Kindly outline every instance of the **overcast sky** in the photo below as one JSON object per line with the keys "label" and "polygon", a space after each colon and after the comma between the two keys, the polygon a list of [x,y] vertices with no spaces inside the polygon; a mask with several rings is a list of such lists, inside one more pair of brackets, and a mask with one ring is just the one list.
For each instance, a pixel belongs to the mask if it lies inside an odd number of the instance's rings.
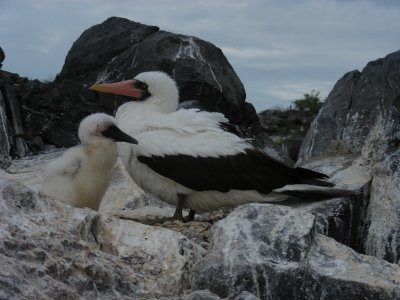
{"label": "overcast sky", "polygon": [[344,73],[356,69],[360,70],[369,62],[400,49],[400,0],[368,0],[314,0],[276,0],[204,0],[200,1],[166,0],[64,0],[0,0],[0,45],[6,54],[3,69],[34,79],[46,80],[53,79],[61,69],[68,50],[84,30],[112,16],[124,17],[145,24],[158,26],[163,30],[199,37],[212,43],[221,48],[244,84],[247,95],[247,101],[253,103],[258,111],[275,106],[287,106],[295,99],[312,90],[320,91],[322,96],[326,97],[335,83]]}

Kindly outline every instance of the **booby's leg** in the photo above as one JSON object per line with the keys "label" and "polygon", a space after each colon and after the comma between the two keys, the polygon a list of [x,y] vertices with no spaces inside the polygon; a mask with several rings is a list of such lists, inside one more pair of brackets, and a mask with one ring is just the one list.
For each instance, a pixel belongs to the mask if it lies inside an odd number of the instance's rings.
{"label": "booby's leg", "polygon": [[178,194],[178,200],[177,204],[176,209],[173,216],[171,217],[163,218],[155,220],[141,221],[140,222],[150,225],[153,225],[157,223],[163,223],[167,221],[181,220],[179,221],[183,222],[194,221],[195,211],[191,209],[190,209],[189,213],[187,217],[188,218],[184,218],[182,213],[186,199],[186,195],[180,194]]}
{"label": "booby's leg", "polygon": [[188,222],[193,221],[196,213],[195,210],[191,209],[190,208],[188,216],[186,217],[185,222]]}
{"label": "booby's leg", "polygon": [[183,222],[189,222],[194,220],[195,214],[196,213],[194,210],[190,209],[188,216],[185,218],[183,217],[182,210],[183,210],[186,199],[186,195],[180,194],[178,194],[178,201],[176,209],[174,214],[172,218],[177,220],[181,220]]}
{"label": "booby's leg", "polygon": [[186,196],[182,194],[178,194],[178,201],[175,212],[172,218],[172,219],[181,220],[183,222],[185,221],[183,217],[182,212],[184,205],[184,201],[185,203]]}

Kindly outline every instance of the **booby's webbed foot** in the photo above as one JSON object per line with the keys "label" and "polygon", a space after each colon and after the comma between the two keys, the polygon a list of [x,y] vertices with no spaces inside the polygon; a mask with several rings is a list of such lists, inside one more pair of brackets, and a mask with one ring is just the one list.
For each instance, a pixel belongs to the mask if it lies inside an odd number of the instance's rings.
{"label": "booby's webbed foot", "polygon": [[163,218],[154,220],[150,220],[142,223],[144,223],[148,225],[151,225],[163,223],[168,221],[172,222],[178,220],[184,223],[193,221],[196,213],[194,210],[190,209],[188,216],[186,217],[183,216],[183,209],[186,198],[186,196],[184,195],[179,194],[178,197],[178,202],[173,216],[171,217]]}
{"label": "booby's webbed foot", "polygon": [[183,222],[184,222],[184,220],[182,212],[184,205],[185,200],[186,198],[184,195],[180,194],[178,194],[178,200],[177,204],[176,209],[172,218],[170,219],[175,220],[179,220]]}
{"label": "booby's webbed foot", "polygon": [[176,210],[174,214],[172,217],[168,217],[160,219],[155,220],[150,222],[146,222],[147,225],[151,225],[163,223],[168,221],[171,222],[177,221],[177,220],[183,223],[185,223],[190,222],[194,220],[195,211],[194,210],[192,214],[192,210],[191,209],[187,217],[183,217],[182,211],[178,212]]}
{"label": "booby's webbed foot", "polygon": [[195,216],[195,211],[191,209],[190,210],[188,215],[185,219],[183,216],[182,211],[184,207],[185,199],[186,201],[186,196],[181,194],[179,194],[178,197],[178,201],[176,209],[174,214],[172,218],[174,220],[179,220],[185,223],[188,222],[193,221]]}
{"label": "booby's webbed foot", "polygon": [[189,212],[188,216],[184,219],[184,222],[189,222],[194,221],[195,216],[196,212],[194,210],[190,209]]}

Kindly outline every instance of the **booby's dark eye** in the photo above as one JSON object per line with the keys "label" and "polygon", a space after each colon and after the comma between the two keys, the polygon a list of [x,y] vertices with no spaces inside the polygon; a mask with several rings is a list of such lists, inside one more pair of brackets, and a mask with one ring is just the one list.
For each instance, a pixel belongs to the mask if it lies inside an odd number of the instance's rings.
{"label": "booby's dark eye", "polygon": [[134,87],[141,89],[145,91],[147,91],[148,87],[148,85],[144,82],[137,80],[136,80],[134,85],[136,86]]}

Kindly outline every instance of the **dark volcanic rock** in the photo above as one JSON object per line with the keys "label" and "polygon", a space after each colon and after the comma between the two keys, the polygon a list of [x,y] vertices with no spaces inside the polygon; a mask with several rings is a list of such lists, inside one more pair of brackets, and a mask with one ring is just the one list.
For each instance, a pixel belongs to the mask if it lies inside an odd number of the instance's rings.
{"label": "dark volcanic rock", "polygon": [[282,147],[283,152],[287,154],[293,161],[297,161],[300,149],[302,143],[302,139],[300,138],[286,138],[283,140]]}
{"label": "dark volcanic rock", "polygon": [[0,127],[0,166],[2,166],[6,164],[10,157],[10,153],[12,142],[11,136],[10,133],[10,125],[6,112],[6,108],[3,93],[0,89],[0,124],[3,124]]}
{"label": "dark volcanic rock", "polygon": [[259,121],[255,111],[248,110],[245,101],[245,91],[242,83],[220,49],[210,43],[192,36],[185,36],[163,31],[159,31],[158,27],[145,25],[120,18],[112,17],[101,24],[96,25],[85,31],[72,47],[69,52],[58,80],[77,80],[81,83],[91,84],[95,82],[108,82],[131,78],[144,71],[161,70],[171,75],[177,82],[180,89],[180,102],[194,99],[199,101],[206,110],[222,112],[235,123],[241,123],[249,121]]}
{"label": "dark volcanic rock", "polygon": [[323,157],[336,157],[342,155],[351,155],[355,157],[353,165],[349,167],[347,172],[355,179],[360,176],[359,169],[366,169],[372,177],[371,192],[365,223],[364,248],[361,252],[386,259],[390,262],[400,262],[400,164],[400,121],[399,117],[400,105],[400,50],[381,59],[368,63],[362,72],[354,71],[346,74],[336,84],[326,100],[319,114],[313,123],[303,143],[300,154],[300,161],[306,165],[308,161],[317,160]]}
{"label": "dark volcanic rock", "polygon": [[113,17],[100,24],[92,27],[84,31],[78,39],[74,43],[67,55],[65,62],[58,79],[67,79],[76,81],[80,83],[93,83],[97,77],[101,70],[103,70],[106,64],[132,46],[136,44],[148,36],[159,30],[157,26],[149,26],[138,23],[122,18]]}
{"label": "dark volcanic rock", "polygon": [[2,62],[4,61],[5,57],[4,51],[3,51],[1,47],[0,48],[0,70],[2,66]]}
{"label": "dark volcanic rock", "polygon": [[386,129],[384,133],[389,136],[388,144],[394,144],[399,140],[397,133],[399,132],[398,113],[400,106],[400,50],[378,60],[368,63],[362,72],[354,71],[345,74],[335,85],[325,102],[317,118],[306,136],[305,145],[313,143],[311,147],[303,147],[301,155],[302,159],[321,156],[325,155],[332,147],[337,147],[337,143],[341,144],[344,150],[359,155],[362,151],[366,140],[378,122],[382,122]]}
{"label": "dark volcanic rock", "polygon": [[307,112],[290,108],[288,109],[270,109],[263,111],[258,114],[262,131],[269,135],[272,140],[277,144],[281,145],[282,150],[284,154],[294,161],[297,161],[302,141],[308,130],[312,121],[317,115],[311,115]]}
{"label": "dark volcanic rock", "polygon": [[[54,145],[58,147],[69,147],[75,145],[79,142],[77,135],[78,125],[82,118],[94,112],[106,112],[112,114],[122,102],[117,99],[111,101],[105,98],[100,99],[93,93],[81,84],[76,82],[67,80],[49,83],[43,83],[37,80],[31,81],[12,73],[0,71],[0,82],[7,84],[8,88],[12,90],[19,102],[21,111],[23,130],[23,136],[30,147],[30,150],[34,153],[44,150],[45,145]],[[8,120],[13,116],[9,112],[9,102],[7,97],[3,97]]]}

